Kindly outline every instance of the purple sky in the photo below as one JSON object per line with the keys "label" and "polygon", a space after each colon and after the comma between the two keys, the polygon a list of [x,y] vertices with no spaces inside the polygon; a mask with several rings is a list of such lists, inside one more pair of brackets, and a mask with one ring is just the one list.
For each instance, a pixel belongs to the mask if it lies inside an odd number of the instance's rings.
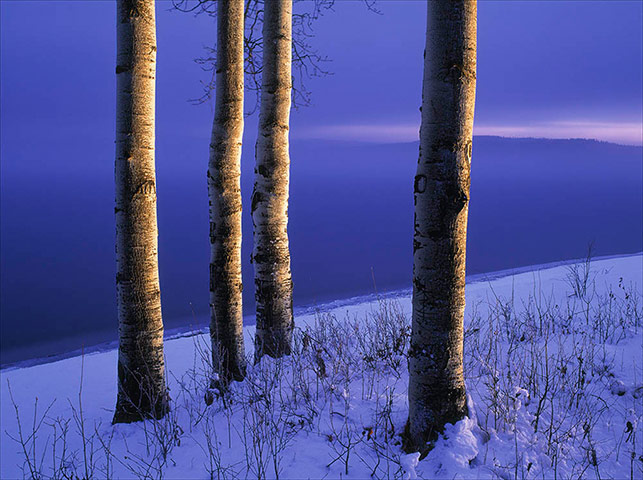
{"label": "purple sky", "polygon": [[[585,137],[641,145],[642,79],[642,3],[637,1],[541,2],[481,1],[479,7],[478,62],[478,91],[475,122],[477,134],[563,138]],[[53,141],[57,146],[63,137],[102,157],[112,157],[114,98],[115,7],[112,1],[14,1],[1,1],[2,143],[3,163],[14,161],[25,142],[32,141],[36,131],[41,142]],[[292,114],[292,138],[348,139],[375,142],[411,141],[417,139],[425,21],[424,1],[378,1],[382,15],[371,14],[360,1],[341,1],[317,23],[314,45],[332,60],[327,67],[334,75],[309,81],[313,105]],[[214,39],[213,19],[171,11],[170,1],[158,1],[158,138],[180,142],[199,139],[208,142],[212,105],[191,106],[186,100],[201,95],[200,82],[209,78],[191,59],[203,54],[202,46]],[[246,126],[251,140],[256,119],[250,118]],[[86,158],[74,163],[83,168],[92,165]],[[56,155],[72,161],[78,154]],[[308,8],[305,1],[296,8]]]}
{"label": "purple sky", "polygon": [[[641,144],[641,57],[641,2],[541,2],[481,1],[479,6],[478,49],[478,82],[475,130],[480,134],[561,138],[587,137],[626,143]],[[307,116],[307,126],[301,134],[326,138],[357,138],[370,141],[417,140],[425,17],[425,2],[405,2],[380,2],[383,16],[365,15],[357,2],[341,3],[334,16],[327,17],[319,26],[318,41],[334,60],[335,76],[316,89],[319,98],[331,99],[333,91],[340,95],[340,101],[318,106],[314,115],[323,123]],[[341,109],[341,119],[334,119],[332,111]]]}

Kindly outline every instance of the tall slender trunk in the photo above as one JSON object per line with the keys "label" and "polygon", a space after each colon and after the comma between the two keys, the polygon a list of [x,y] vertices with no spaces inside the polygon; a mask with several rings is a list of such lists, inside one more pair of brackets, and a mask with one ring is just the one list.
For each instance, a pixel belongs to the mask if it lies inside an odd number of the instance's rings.
{"label": "tall slender trunk", "polygon": [[210,273],[211,335],[214,366],[224,381],[243,379],[246,367],[243,334],[241,250],[242,203],[240,185],[240,168],[244,118],[243,106],[244,98],[244,0],[219,0],[217,8],[217,49],[215,114],[212,131],[208,175],[208,185],[210,205],[210,240],[211,250]]}
{"label": "tall slender trunk", "polygon": [[289,123],[292,83],[291,71],[292,51],[292,0],[271,0],[264,2],[262,87],[258,137],[256,147],[255,183],[252,198],[252,213],[254,229],[254,247],[252,256],[255,272],[256,321],[255,356],[256,361],[264,354],[274,357],[290,354],[292,334],[294,326],[292,304],[292,285],[287,227],[288,217],[289,171]]}
{"label": "tall slender trunk", "polygon": [[458,420],[467,414],[463,362],[463,322],[465,302],[465,258],[476,75],[476,0],[429,0],[423,85],[422,118],[420,134],[420,153],[414,187],[415,208],[412,335],[409,357],[409,421],[407,426],[406,447],[409,451],[421,449],[448,424]]}
{"label": "tall slender trunk", "polygon": [[148,417],[160,418],[169,410],[165,379],[163,345],[163,335],[158,268],[155,162],[154,157],[155,135],[155,89],[156,55],[155,0],[117,0],[117,67],[116,153],[115,170],[116,194],[116,213],[117,292],[119,327],[118,394],[113,423],[132,422]]}

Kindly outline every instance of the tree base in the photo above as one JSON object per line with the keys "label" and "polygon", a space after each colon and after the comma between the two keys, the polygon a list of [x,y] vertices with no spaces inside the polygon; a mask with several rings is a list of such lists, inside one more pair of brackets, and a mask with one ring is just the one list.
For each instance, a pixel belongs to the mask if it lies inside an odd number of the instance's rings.
{"label": "tree base", "polygon": [[112,424],[126,423],[131,423],[151,419],[159,420],[165,416],[170,410],[168,400],[158,401],[152,408],[137,407],[130,402],[118,401],[113,419],[112,420]]}
{"label": "tree base", "polygon": [[426,425],[421,429],[416,427],[415,432],[412,431],[411,418],[407,419],[402,436],[402,448],[404,452],[409,453],[420,452],[420,460],[424,459],[434,447],[439,435],[444,432],[444,427],[448,424],[454,424],[463,419],[469,415],[469,408],[465,401],[464,410],[460,411],[450,412],[449,418],[443,417],[441,424]]}
{"label": "tree base", "polygon": [[407,419],[401,438],[402,442],[402,450],[407,454],[419,452],[420,454],[419,460],[424,459],[433,448],[438,437],[439,433],[434,430],[427,437],[424,441],[413,438],[410,432],[410,421]]}

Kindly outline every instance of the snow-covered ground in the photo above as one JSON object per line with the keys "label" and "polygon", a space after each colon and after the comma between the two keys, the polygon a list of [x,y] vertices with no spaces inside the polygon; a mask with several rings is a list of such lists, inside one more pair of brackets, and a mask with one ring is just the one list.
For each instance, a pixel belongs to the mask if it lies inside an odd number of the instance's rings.
{"label": "snow-covered ground", "polygon": [[[642,254],[489,277],[468,284],[465,341],[465,372],[470,400],[470,417],[448,427],[424,460],[401,452],[399,440],[406,418],[406,363],[404,355],[409,334],[410,304],[409,295],[338,306],[298,316],[294,355],[281,361],[267,359],[249,370],[248,378],[223,397],[207,388],[208,339],[203,334],[166,341],[166,361],[173,411],[165,420],[110,426],[116,395],[116,351],[99,352],[36,366],[1,371],[1,479],[29,477],[164,478],[324,478],[419,478],[641,478],[643,474],[643,327],[641,293],[643,270]],[[246,328],[246,346],[251,354],[253,327]]]}

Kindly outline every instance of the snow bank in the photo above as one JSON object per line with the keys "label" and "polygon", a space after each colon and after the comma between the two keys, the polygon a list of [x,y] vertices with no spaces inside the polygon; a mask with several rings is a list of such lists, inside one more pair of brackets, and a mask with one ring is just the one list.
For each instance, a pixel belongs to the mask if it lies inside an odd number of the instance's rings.
{"label": "snow bank", "polygon": [[[99,352],[32,367],[1,371],[1,478],[30,477],[30,467],[47,477],[67,471],[119,478],[146,477],[189,478],[256,476],[291,478],[360,478],[371,477],[428,478],[601,477],[640,477],[643,471],[643,440],[640,433],[643,391],[641,302],[643,255],[637,255],[593,261],[587,269],[585,264],[563,265],[504,276],[491,275],[468,284],[465,344],[470,417],[447,427],[425,459],[401,453],[399,440],[406,418],[406,364],[402,349],[385,344],[392,338],[406,339],[411,305],[409,296],[342,305],[317,314],[309,312],[297,317],[297,326],[314,340],[326,344],[319,348],[296,345],[301,353],[284,362],[266,361],[251,369],[249,380],[234,387],[229,397],[219,398],[214,391],[214,403],[208,407],[202,399],[208,391],[203,362],[209,357],[205,334],[166,341],[168,381],[174,404],[173,413],[166,421],[110,426],[116,395],[116,351]],[[253,327],[246,328],[246,346],[251,355]],[[24,445],[11,439],[19,436],[18,417]]]}

